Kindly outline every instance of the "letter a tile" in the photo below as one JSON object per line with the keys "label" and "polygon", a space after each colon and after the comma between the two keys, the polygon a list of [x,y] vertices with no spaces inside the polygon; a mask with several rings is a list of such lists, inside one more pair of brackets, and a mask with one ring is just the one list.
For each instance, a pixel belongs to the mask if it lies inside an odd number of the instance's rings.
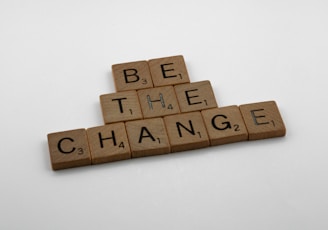
{"label": "letter a tile", "polygon": [[124,63],[112,65],[112,72],[117,92],[124,91],[135,90],[154,87],[153,86],[152,79],[147,61],[136,61],[138,62],[134,62]]}
{"label": "letter a tile", "polygon": [[275,101],[266,101],[268,102],[263,102],[248,104],[240,105],[239,107],[247,128],[249,135],[249,140],[255,140],[276,137],[285,136],[286,132],[286,129],[278,108]]}
{"label": "letter a tile", "polygon": [[212,147],[214,145],[219,145],[241,141],[248,140],[248,133],[242,117],[238,106],[234,106],[229,106],[205,110],[201,111],[209,136]]}
{"label": "letter a tile", "polygon": [[116,161],[123,160],[131,158],[131,154],[128,140],[126,132],[124,122],[116,123],[107,125],[90,128],[87,129],[87,131],[92,160],[92,164],[96,164]]}
{"label": "letter a tile", "polygon": [[200,112],[191,112],[193,113],[188,113],[168,116],[164,117],[164,119],[171,146],[171,151],[174,152],[189,150],[200,148],[203,148],[209,146],[209,140],[207,132]]}
{"label": "letter a tile", "polygon": [[134,120],[143,118],[138,98],[136,91],[128,91],[124,92],[121,92],[109,94],[101,95],[100,98],[101,105],[103,116],[104,121],[106,124],[123,121]]}
{"label": "letter a tile", "polygon": [[162,118],[151,118],[153,119],[148,119],[132,121],[126,122],[126,128],[131,149],[133,158],[138,157],[142,157],[154,155],[165,154],[170,152],[170,147],[169,142],[163,120]]}
{"label": "letter a tile", "polygon": [[59,132],[55,133],[51,133],[47,135],[52,167],[55,170],[81,166],[90,165],[91,163],[91,159],[88,142],[86,131],[85,129],[78,129],[72,130]]}
{"label": "letter a tile", "polygon": [[148,61],[153,81],[155,87],[161,86],[181,84],[184,83],[188,83],[190,82],[189,77],[183,56],[179,55],[180,56],[175,56],[153,59],[152,59]]}

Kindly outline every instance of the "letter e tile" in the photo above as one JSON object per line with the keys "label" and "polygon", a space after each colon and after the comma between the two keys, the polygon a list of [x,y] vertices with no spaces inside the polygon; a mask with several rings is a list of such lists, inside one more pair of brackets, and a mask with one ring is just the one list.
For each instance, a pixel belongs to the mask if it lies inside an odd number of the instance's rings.
{"label": "letter e tile", "polygon": [[175,56],[153,59],[149,60],[148,62],[153,81],[155,87],[161,86],[181,84],[184,83],[188,83],[190,82],[189,77],[183,56],[179,55],[180,56]]}
{"label": "letter e tile", "polygon": [[238,106],[235,105],[231,106],[216,108],[201,111],[209,136],[212,147],[214,145],[219,145],[241,141],[248,140],[248,133],[242,117]]}
{"label": "letter e tile", "polygon": [[85,129],[75,129],[77,130],[72,130],[53,133],[47,135],[50,154],[52,166],[53,170],[57,170],[62,169],[74,167],[89,165],[91,164],[91,159],[88,142],[86,131]]}
{"label": "letter e tile", "polygon": [[249,104],[240,105],[239,107],[245,123],[249,134],[249,140],[255,140],[276,137],[285,136],[286,132],[286,129],[278,108],[275,101],[267,101],[265,102],[261,102]]}
{"label": "letter e tile", "polygon": [[116,161],[123,160],[131,158],[131,153],[127,136],[124,123],[120,122],[121,123],[115,123],[107,125],[89,128],[87,130],[88,137],[92,160],[92,164],[96,164]]}
{"label": "letter e tile", "polygon": [[171,151],[174,152],[189,150],[200,148],[203,148],[209,146],[209,140],[207,132],[200,112],[192,112],[188,113],[166,116],[164,119],[171,147]]}
{"label": "letter e tile", "polygon": [[134,91],[128,91],[108,94],[102,95],[100,97],[101,106],[103,115],[104,122],[107,124],[112,123],[123,121],[134,120],[143,118],[138,98],[137,92],[133,90]]}
{"label": "letter e tile", "polygon": [[165,154],[170,152],[170,147],[169,142],[165,128],[164,123],[162,118],[153,118],[151,119],[146,119],[142,120],[130,121],[125,123],[129,141],[132,153],[132,158],[149,156],[154,155]]}
{"label": "letter e tile", "polygon": [[117,92],[124,91],[135,90],[154,87],[153,86],[152,79],[147,61],[136,61],[138,62],[134,62],[124,63],[112,65],[112,72]]}
{"label": "letter e tile", "polygon": [[188,84],[190,83],[185,84],[177,85],[174,87],[175,89],[179,104],[181,112],[187,112],[198,111],[211,108],[214,108],[218,106],[216,100],[210,81],[201,81]]}

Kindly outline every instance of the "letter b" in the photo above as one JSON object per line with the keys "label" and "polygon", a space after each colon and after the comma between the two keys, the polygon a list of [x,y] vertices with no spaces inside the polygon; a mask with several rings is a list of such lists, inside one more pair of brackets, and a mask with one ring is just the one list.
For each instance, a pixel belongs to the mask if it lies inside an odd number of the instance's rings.
{"label": "letter b", "polygon": [[137,69],[124,69],[123,72],[126,84],[127,83],[133,83],[139,81],[140,78],[139,75],[136,74],[138,73]]}

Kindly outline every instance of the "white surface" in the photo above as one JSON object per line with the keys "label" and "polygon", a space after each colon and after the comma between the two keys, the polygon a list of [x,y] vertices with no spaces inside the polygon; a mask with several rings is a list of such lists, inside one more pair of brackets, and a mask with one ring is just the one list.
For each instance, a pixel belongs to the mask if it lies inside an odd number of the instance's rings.
{"label": "white surface", "polygon": [[[278,230],[327,229],[328,195],[327,177],[328,173],[327,125],[328,29],[328,2],[324,0],[246,1],[179,1],[175,0],[159,1],[76,1],[72,0],[42,1],[0,0],[0,73],[1,121],[0,214],[0,229],[227,229]],[[287,128],[287,137],[233,144],[186,152],[59,171],[51,171],[46,135],[51,132],[102,125],[99,95],[115,91],[110,69],[111,64],[169,56],[184,54],[191,81],[211,80],[218,102],[221,106],[271,100],[276,100]]]}

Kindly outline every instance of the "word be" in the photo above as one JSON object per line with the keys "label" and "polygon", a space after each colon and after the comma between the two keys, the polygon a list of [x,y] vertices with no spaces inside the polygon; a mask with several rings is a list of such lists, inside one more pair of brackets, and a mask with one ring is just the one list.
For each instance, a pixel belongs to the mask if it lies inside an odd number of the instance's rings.
{"label": "word be", "polygon": [[83,129],[72,130],[48,134],[48,141],[52,165],[54,170],[86,165],[117,161],[126,159],[171,153],[248,140],[254,140],[284,136],[286,132],[285,126],[276,103],[272,101],[259,102],[255,103],[222,107],[218,106],[210,81],[190,82],[183,56],[172,56],[163,58],[112,65],[112,71],[117,92],[99,96],[105,125]]}

